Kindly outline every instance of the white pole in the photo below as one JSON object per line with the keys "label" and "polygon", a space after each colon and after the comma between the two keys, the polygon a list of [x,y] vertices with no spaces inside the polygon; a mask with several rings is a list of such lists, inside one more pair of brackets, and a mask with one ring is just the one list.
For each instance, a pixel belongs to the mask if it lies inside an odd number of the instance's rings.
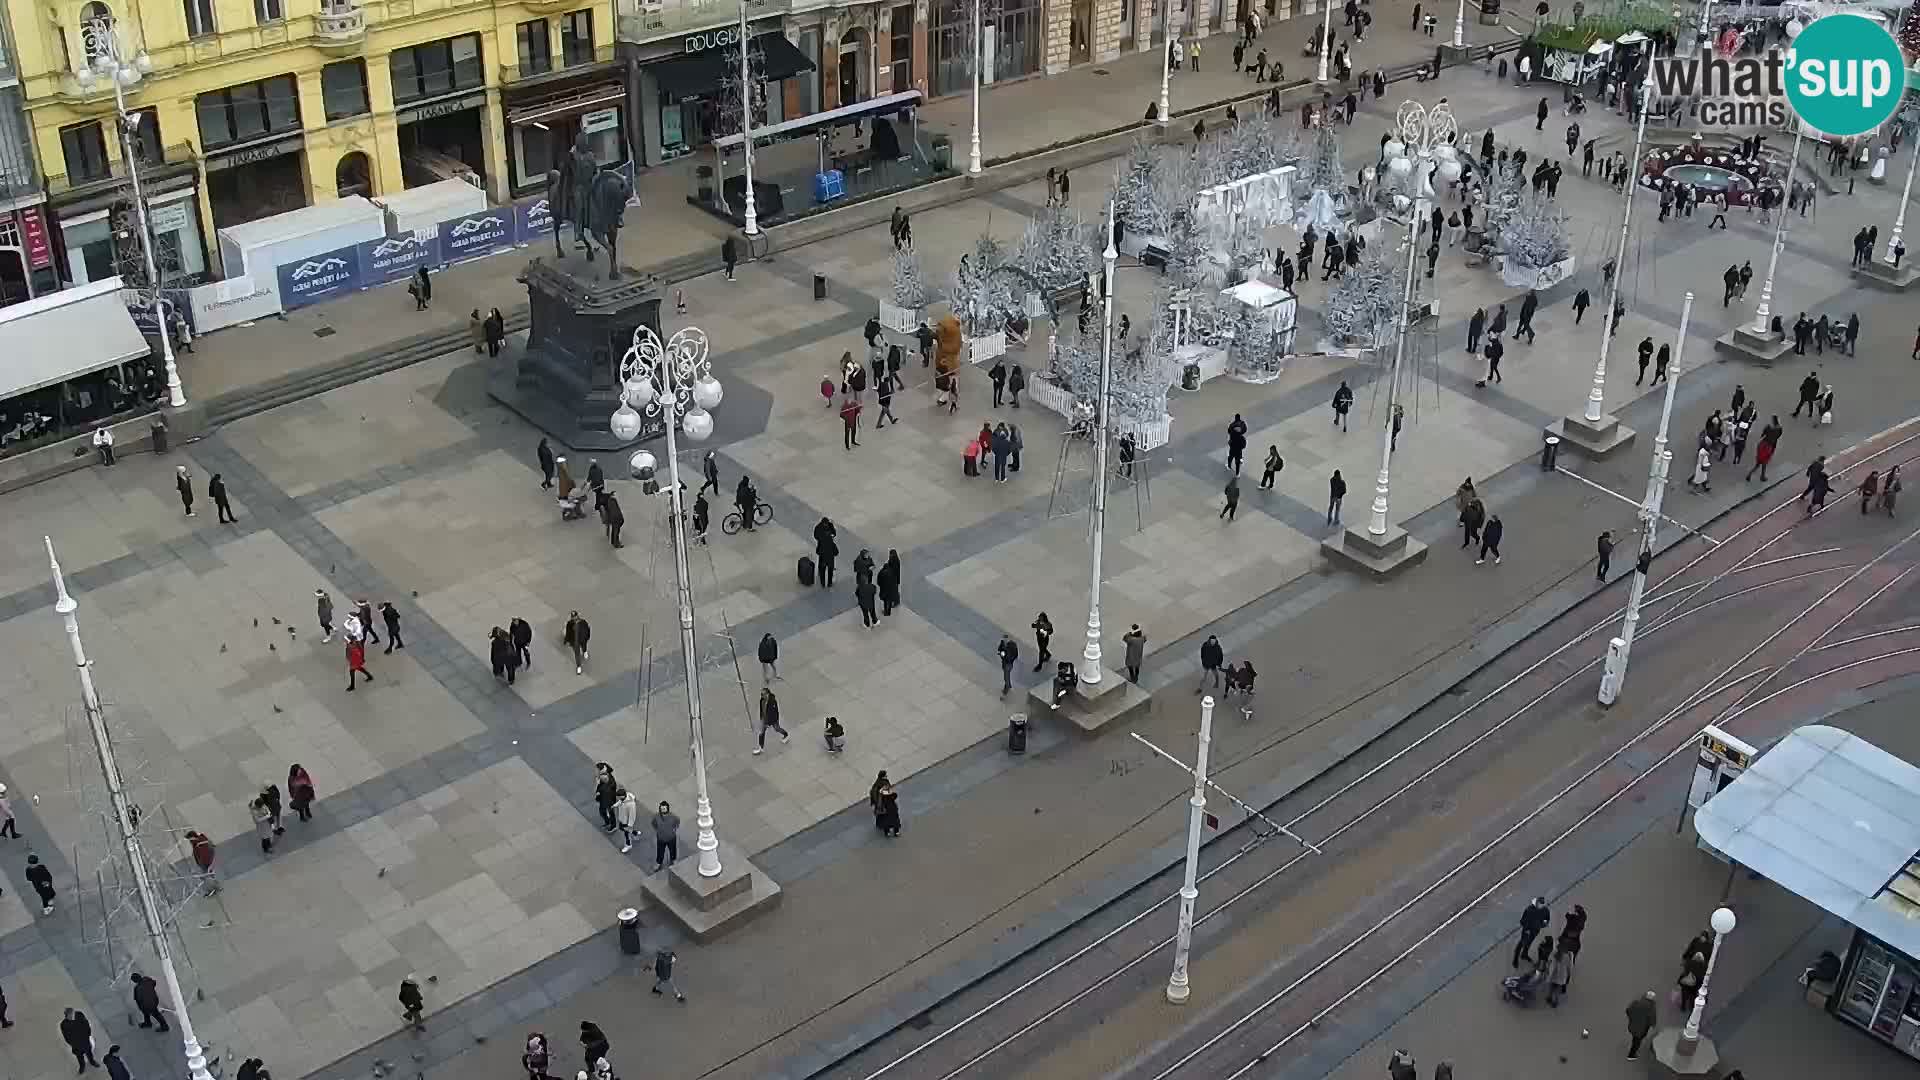
{"label": "white pole", "polygon": [[95,38],[114,67],[108,76],[112,81],[115,101],[116,121],[119,126],[123,156],[126,161],[140,235],[140,244],[158,332],[167,384],[170,407],[179,408],[188,404],[174,354],[167,311],[169,303],[163,299],[146,203],[138,167],[138,156],[132,134],[133,119],[127,111],[122,80],[122,73],[139,69],[122,57],[118,37],[111,24],[101,20],[95,24]]}
{"label": "white pole", "polygon": [[972,97],[971,104],[972,122],[970,155],[968,173],[976,177],[982,173],[982,153],[980,119],[980,102],[984,56],[984,34],[982,22],[982,6],[985,0],[975,0],[973,9],[972,50]]}
{"label": "white pole", "polygon": [[[746,0],[741,0],[739,7],[739,40],[741,96],[741,130],[743,137],[745,173],[744,232],[749,238],[759,234],[754,186],[754,143],[752,118],[754,87],[750,82],[749,52],[750,46]],[[671,441],[671,425],[669,425],[669,438]]]}
{"label": "white pole", "polygon": [[1712,0],[1704,0],[1701,7],[1701,19],[1699,31],[1703,44],[1710,33],[1710,13],[1712,5]]}
{"label": "white pole", "polygon": [[1332,50],[1331,43],[1331,15],[1335,0],[1321,0],[1324,9],[1323,30],[1320,46],[1320,52],[1316,82],[1324,84],[1329,80],[1329,58]]}
{"label": "white pole", "polygon": [[[1424,199],[1415,199],[1407,227],[1407,274],[1396,331],[1396,339],[1387,400],[1387,418],[1383,435],[1382,458],[1367,530],[1372,537],[1384,537],[1388,531],[1390,467],[1394,437],[1393,416],[1397,401],[1398,377],[1402,362],[1417,269],[1418,247],[1416,236],[1418,225],[1427,214],[1427,204]],[[1414,165],[1416,178],[1424,175],[1431,146],[1422,146]]]}
{"label": "white pole", "polygon": [[1090,594],[1086,641],[1079,678],[1090,686],[1098,686],[1103,680],[1100,601],[1107,480],[1107,449],[1109,430],[1114,281],[1118,254],[1114,240],[1114,203],[1110,199],[1107,223],[1107,242],[1103,255],[1105,270],[1103,284],[1104,323],[1098,395],[1095,405],[1095,465],[1092,491]]}
{"label": "white pole", "polygon": [[1158,110],[1158,123],[1164,133],[1170,121],[1170,85],[1171,51],[1174,38],[1171,18],[1172,0],[1160,0],[1162,10],[1163,40],[1160,52],[1160,94]]}
{"label": "white pole", "polygon": [[[1648,576],[1640,569],[1642,557],[1649,560],[1655,544],[1672,457],[1668,440],[1669,426],[1675,398],[1676,379],[1671,373],[1667,379],[1658,431],[1655,440],[1647,487],[1640,512],[1643,538],[1619,636],[1610,641],[1598,697],[1602,705],[1613,705],[1623,688]],[[1675,370],[1686,341],[1694,294],[1686,292],[1672,364]]]}
{"label": "white pole", "polygon": [[680,623],[691,734],[691,752],[695,773],[698,874],[712,879],[722,873],[704,754],[703,721],[692,594],[684,530],[682,490],[679,478],[676,431],[680,418],[677,384],[680,374],[676,357],[670,352],[661,364],[663,383],[659,397],[664,418],[672,527],[671,532],[675,559],[678,614]]}
{"label": "white pole", "polygon": [[1920,146],[1910,153],[1909,168],[1904,185],[1896,220],[1893,226],[1884,261],[1889,267],[1898,267],[1894,251],[1901,243],[1907,211],[1908,201],[1911,197],[1915,174],[1915,166],[1920,163]]}
{"label": "white pole", "polygon": [[1727,907],[1717,908],[1710,919],[1714,937],[1706,968],[1691,1011],[1680,1036],[1678,1048],[1681,1053],[1691,1054],[1701,1039],[1701,1030],[1711,977],[1717,961],[1718,954],[1726,936],[1738,925],[1734,913]]}
{"label": "white pole", "polygon": [[203,1050],[196,1038],[176,971],[166,928],[159,910],[142,845],[134,824],[134,810],[125,790],[77,624],[77,603],[69,594],[49,536],[45,540],[57,597],[55,611],[61,615],[82,687],[83,705],[113,810],[114,818],[132,873],[150,943],[155,952],[175,1014],[192,1080],[212,1080]]}
{"label": "white pole", "polygon": [[1650,58],[1636,130],[1633,152],[1627,164],[1629,175],[1623,186],[1621,220],[1612,281],[1607,297],[1607,304],[1600,322],[1601,335],[1599,352],[1583,417],[1590,423],[1599,423],[1604,413],[1606,375],[1614,323],[1612,314],[1618,305],[1628,247],[1628,238],[1647,120],[1654,88],[1652,70],[1654,61]]}
{"label": "white pole", "polygon": [[1457,9],[1452,45],[1457,48],[1464,47],[1464,10],[1465,0],[1460,0]]}
{"label": "white pole", "polygon": [[1190,805],[1183,884],[1179,893],[1180,899],[1176,945],[1173,967],[1165,992],[1168,1002],[1183,1005],[1190,996],[1189,959],[1197,895],[1197,868],[1206,804],[1207,772],[1214,701],[1212,695],[1203,696],[1201,717],[1193,776],[1194,782]]}
{"label": "white pole", "polygon": [[[1780,207],[1767,271],[1757,309],[1752,334],[1765,335],[1769,331],[1770,308],[1778,260],[1784,245],[1784,234],[1790,216],[1783,202]],[[1795,133],[1788,175],[1790,184],[1793,172],[1797,169],[1798,155],[1803,135],[1803,125],[1795,118]]]}

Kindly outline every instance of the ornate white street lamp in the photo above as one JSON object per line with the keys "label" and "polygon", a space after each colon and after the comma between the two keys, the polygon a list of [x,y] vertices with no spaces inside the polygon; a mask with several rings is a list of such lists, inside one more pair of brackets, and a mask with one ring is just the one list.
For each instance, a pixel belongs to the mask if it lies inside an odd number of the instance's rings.
{"label": "ornate white street lamp", "polygon": [[753,109],[754,85],[749,81],[751,76],[749,61],[750,43],[746,0],[740,0],[738,19],[740,66],[741,127],[745,159],[744,233],[751,237],[759,234],[753,176],[754,162]]}
{"label": "ornate white street lamp", "polygon": [[1625,276],[1623,264],[1627,256],[1629,229],[1644,143],[1646,123],[1654,92],[1653,63],[1649,62],[1647,75],[1642,85],[1642,97],[1632,154],[1628,164],[1630,172],[1623,186],[1620,229],[1614,262],[1615,270],[1607,297],[1607,305],[1600,320],[1600,348],[1583,415],[1589,427],[1603,422],[1608,359],[1613,335],[1613,315]]}
{"label": "ornate white street lamp", "polygon": [[1464,22],[1465,0],[1459,0],[1456,13],[1456,18],[1452,43],[1455,48],[1460,48],[1464,46]]}
{"label": "ornate white street lamp", "polygon": [[1389,171],[1396,176],[1411,179],[1415,195],[1408,218],[1406,276],[1396,332],[1387,403],[1387,422],[1383,430],[1382,459],[1366,532],[1378,541],[1386,537],[1389,530],[1389,487],[1393,434],[1392,418],[1397,401],[1398,381],[1403,359],[1418,258],[1417,234],[1420,222],[1426,218],[1427,173],[1437,158],[1442,178],[1450,184],[1461,172],[1450,142],[1458,128],[1446,101],[1431,108],[1408,100],[1397,109],[1393,131],[1396,138],[1387,144]]}
{"label": "ornate white street lamp", "polygon": [[84,711],[113,812],[114,822],[133,878],[140,911],[176,1016],[191,1080],[212,1080],[205,1053],[195,1034],[174,963],[168,931],[157,900],[142,842],[137,831],[138,813],[125,789],[101,704],[91,674],[92,668],[82,644],[76,616],[78,605],[68,591],[49,536],[45,541],[56,593],[55,611],[61,616],[81,684]]}
{"label": "ornate white street lamp", "polygon": [[1907,212],[1908,201],[1911,197],[1915,174],[1915,165],[1920,162],[1920,148],[1916,148],[1910,155],[1910,162],[1896,219],[1891,232],[1884,261],[1886,265],[1897,269],[1898,263],[1895,252],[1901,244]]}
{"label": "ornate white street lamp", "polygon": [[143,49],[127,59],[114,23],[109,16],[89,20],[80,28],[85,50],[92,55],[92,65],[80,69],[75,76],[83,90],[91,91],[99,77],[112,83],[121,148],[131,185],[140,243],[166,375],[170,407],[181,408],[187,404],[172,345],[168,310],[172,304],[162,297],[151,229],[138,167],[139,157],[135,140],[139,119],[128,111],[125,92],[153,70],[151,58]]}
{"label": "ornate white street lamp", "polygon": [[1163,136],[1170,121],[1170,87],[1171,53],[1173,38],[1171,15],[1173,0],[1159,0],[1163,30],[1163,40],[1159,58],[1160,70],[1160,91],[1157,121]]}
{"label": "ornate white street lamp", "polygon": [[[676,572],[677,597],[690,724],[691,754],[695,775],[698,872],[704,878],[718,877],[722,872],[706,770],[697,649],[677,453],[677,430],[697,443],[711,436],[714,424],[710,410],[721,404],[723,386],[712,376],[707,334],[696,326],[675,331],[664,347],[653,330],[643,324],[634,331],[631,345],[622,358],[620,404],[609,420],[610,431],[624,442],[640,437],[644,413],[664,421],[668,470],[667,495],[670,502],[670,525]],[[635,471],[652,466],[652,455],[644,450],[634,456]]]}
{"label": "ornate white street lamp", "polygon": [[972,84],[971,107],[972,118],[971,141],[968,173],[973,176],[979,176],[982,171],[982,151],[980,125],[980,100],[982,81],[982,68],[985,60],[984,51],[983,6],[985,0],[974,0],[972,34]]}
{"label": "ornate white street lamp", "polygon": [[[1758,337],[1768,334],[1771,313],[1770,308],[1779,256],[1784,246],[1784,236],[1790,215],[1784,202],[1777,208],[1778,216],[1766,275],[1757,308],[1752,333]],[[1797,163],[1805,126],[1795,118],[1794,123],[1795,135],[1789,162]],[[1787,181],[1791,185],[1793,175],[1789,173]]]}
{"label": "ornate white street lamp", "polygon": [[1715,910],[1710,917],[1710,927],[1714,935],[1706,970],[1702,977],[1690,1014],[1680,1036],[1676,1050],[1682,1056],[1691,1055],[1701,1040],[1701,1028],[1707,1002],[1709,986],[1719,952],[1726,936],[1736,928],[1737,918],[1730,908],[1722,907]]}
{"label": "ornate white street lamp", "polygon": [[1113,294],[1118,254],[1114,239],[1115,203],[1110,199],[1107,221],[1107,243],[1103,254],[1104,266],[1103,285],[1104,325],[1097,398],[1094,409],[1094,471],[1090,526],[1091,530],[1090,603],[1080,680],[1091,686],[1098,686],[1103,680],[1100,601],[1107,478],[1107,442],[1110,429],[1111,357],[1113,341]]}
{"label": "ornate white street lamp", "polygon": [[1331,52],[1331,16],[1334,4],[1333,0],[1320,0],[1325,11],[1320,46],[1320,52],[1316,82],[1323,84],[1329,80],[1329,60]]}
{"label": "ornate white street lamp", "polygon": [[1212,723],[1215,701],[1212,695],[1205,695],[1201,704],[1202,709],[1193,774],[1194,787],[1189,800],[1190,811],[1186,841],[1186,855],[1179,907],[1174,962],[1165,993],[1169,1003],[1184,1004],[1190,997],[1189,959],[1198,889],[1198,863],[1206,806],[1207,775]]}

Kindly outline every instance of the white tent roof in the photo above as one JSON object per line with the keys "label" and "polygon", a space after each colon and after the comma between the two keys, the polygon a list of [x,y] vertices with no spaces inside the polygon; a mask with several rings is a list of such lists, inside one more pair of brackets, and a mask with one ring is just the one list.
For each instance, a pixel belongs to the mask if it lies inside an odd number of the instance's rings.
{"label": "white tent roof", "polygon": [[128,311],[121,296],[122,280],[117,276],[45,295],[0,309],[0,401],[101,369],[148,355],[150,348]]}
{"label": "white tent roof", "polygon": [[1799,728],[1760,756],[1754,765],[1699,809],[1694,824],[1701,839],[1728,857],[1911,956],[1920,956],[1920,769],[1849,733],[1823,724]]}

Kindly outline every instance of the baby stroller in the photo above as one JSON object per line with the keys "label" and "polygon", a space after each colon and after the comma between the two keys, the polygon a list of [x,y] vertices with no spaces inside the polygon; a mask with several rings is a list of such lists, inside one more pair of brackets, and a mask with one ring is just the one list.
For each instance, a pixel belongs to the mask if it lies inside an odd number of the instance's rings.
{"label": "baby stroller", "polygon": [[586,515],[586,504],[592,493],[590,489],[579,488],[557,498],[562,521],[583,519]]}
{"label": "baby stroller", "polygon": [[1547,980],[1547,971],[1537,966],[1523,973],[1504,977],[1501,981],[1501,1000],[1515,1003],[1523,1007],[1530,1007],[1536,995]]}

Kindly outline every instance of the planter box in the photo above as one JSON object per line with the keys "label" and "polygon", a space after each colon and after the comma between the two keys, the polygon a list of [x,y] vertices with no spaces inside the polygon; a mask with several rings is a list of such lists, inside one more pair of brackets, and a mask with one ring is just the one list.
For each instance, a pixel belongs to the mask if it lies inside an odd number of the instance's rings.
{"label": "planter box", "polygon": [[923,318],[925,308],[903,308],[882,299],[879,304],[878,318],[883,328],[900,334],[909,334],[915,331]]}
{"label": "planter box", "polygon": [[1006,339],[1004,331],[995,331],[987,335],[979,337],[970,337],[965,339],[965,346],[967,361],[972,364],[979,364],[1006,355]]}
{"label": "planter box", "polygon": [[1577,260],[1571,256],[1553,264],[1538,268],[1528,267],[1517,264],[1510,258],[1502,258],[1500,271],[1502,282],[1508,287],[1543,290],[1570,278],[1573,274]]}
{"label": "planter box", "polygon": [[1184,386],[1184,373],[1190,365],[1199,364],[1201,384],[1225,374],[1228,366],[1228,354],[1226,348],[1206,346],[1199,344],[1188,344],[1176,350],[1174,356],[1174,380]]}
{"label": "planter box", "polygon": [[[1129,432],[1134,435],[1138,448],[1142,451],[1154,450],[1167,444],[1171,438],[1172,417],[1164,414],[1158,421],[1144,424],[1116,417],[1111,423],[1116,437]],[[1071,419],[1072,394],[1049,379],[1036,377],[1030,381],[1025,395],[1026,399],[1065,418]]]}

